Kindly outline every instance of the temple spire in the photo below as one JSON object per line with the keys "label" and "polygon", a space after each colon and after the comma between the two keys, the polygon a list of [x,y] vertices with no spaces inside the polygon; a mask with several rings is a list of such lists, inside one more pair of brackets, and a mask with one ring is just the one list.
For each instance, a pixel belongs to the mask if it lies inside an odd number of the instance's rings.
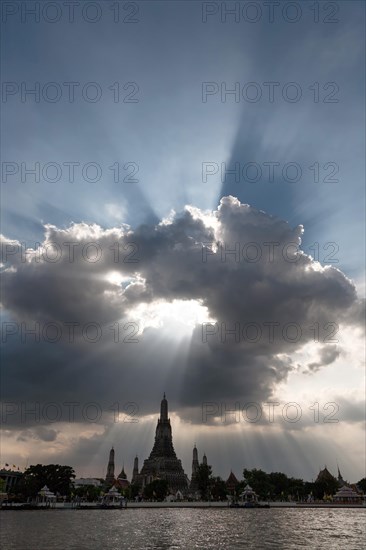
{"label": "temple spire", "polygon": [[166,395],[164,391],[164,396],[162,401],[161,401],[160,420],[163,421],[167,421],[168,419],[168,403],[166,399]]}
{"label": "temple spire", "polygon": [[337,461],[338,478],[338,481],[340,485],[344,484],[344,480],[342,475],[341,474],[338,463]]}
{"label": "temple spire", "polygon": [[192,469],[192,477],[195,475],[198,470],[199,465],[198,456],[198,451],[196,446],[195,444],[193,450]]}
{"label": "temple spire", "polygon": [[114,464],[115,456],[115,452],[113,446],[112,447],[109,454],[109,459],[107,468],[107,472],[105,481],[107,485],[112,485],[115,481],[115,477],[114,473],[115,469],[115,462]]}
{"label": "temple spire", "polygon": [[134,460],[133,472],[132,479],[132,483],[134,483],[138,480],[137,479],[139,472],[138,457],[137,454]]}

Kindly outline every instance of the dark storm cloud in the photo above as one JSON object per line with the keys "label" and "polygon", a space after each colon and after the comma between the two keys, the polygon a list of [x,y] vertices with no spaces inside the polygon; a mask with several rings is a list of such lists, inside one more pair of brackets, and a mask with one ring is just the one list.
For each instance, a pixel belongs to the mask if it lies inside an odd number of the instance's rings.
{"label": "dark storm cloud", "polygon": [[[340,271],[333,267],[322,267],[300,250],[302,226],[292,228],[285,222],[241,203],[233,197],[223,197],[217,212],[206,212],[190,207],[157,225],[143,225],[132,231],[127,226],[106,230],[95,225],[75,224],[64,230],[48,225],[41,251],[27,252],[28,262],[15,247],[17,243],[4,241],[4,249],[8,254],[2,279],[3,305],[11,322],[15,321],[19,330],[12,334],[13,326],[6,328],[4,351],[7,361],[4,377],[3,399],[7,401],[56,402],[74,401],[80,404],[76,417],[82,421],[81,405],[96,401],[106,411],[116,399],[120,403],[137,402],[141,416],[156,411],[157,398],[164,388],[173,398],[171,406],[180,408],[185,419],[196,422],[202,401],[239,400],[262,402],[269,398],[279,382],[283,382],[294,367],[290,355],[315,338],[311,326],[319,324],[319,366],[335,361],[334,346],[327,343],[324,326],[358,325],[361,308],[353,283]],[[114,342],[112,324],[133,322],[137,305],[178,300],[199,300],[216,322],[209,326],[197,324],[183,354],[179,354],[179,343],[173,342],[169,328],[146,327],[136,343]],[[53,322],[63,328],[61,337],[55,342],[34,342],[32,335],[21,341],[21,321],[27,329]],[[104,337],[94,343],[81,336],[81,327],[89,323],[98,323]],[[106,277],[109,272],[119,272],[124,278],[121,285],[112,284]],[[67,324],[75,323],[75,337],[71,343]],[[9,423],[19,424],[19,415],[9,415]],[[225,342],[225,332],[237,326],[236,335],[228,334]],[[101,421],[110,422],[112,413],[107,411]],[[261,253],[256,261],[252,261],[253,250]],[[189,419],[184,411],[197,412]],[[237,248],[236,255],[224,253]],[[289,323],[290,332],[282,332]]]}

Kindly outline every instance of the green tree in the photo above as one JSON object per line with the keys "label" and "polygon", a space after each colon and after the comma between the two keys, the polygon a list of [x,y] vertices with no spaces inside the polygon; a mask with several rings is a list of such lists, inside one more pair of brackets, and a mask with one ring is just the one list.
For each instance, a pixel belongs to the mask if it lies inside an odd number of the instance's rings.
{"label": "green tree", "polygon": [[139,484],[133,483],[129,486],[129,489],[128,498],[133,499],[140,494],[141,488],[141,487]]}
{"label": "green tree", "polygon": [[36,465],[32,465],[24,472],[22,480],[20,482],[18,490],[27,497],[35,497],[43,486],[47,485],[50,490],[63,496],[70,496],[71,492],[73,488],[72,483],[72,479],[75,478],[75,473],[72,467],[55,464],[45,465],[38,464]]}
{"label": "green tree", "polygon": [[315,499],[319,500],[323,499],[324,495],[334,495],[338,489],[338,482],[335,478],[333,479],[329,479],[325,480],[317,481],[313,483],[313,494]]}
{"label": "green tree", "polygon": [[270,475],[263,471],[255,468],[251,470],[244,469],[243,475],[247,483],[248,483],[261,499],[265,500],[268,499],[269,495],[273,495],[275,491],[275,487],[271,481]]}
{"label": "green tree", "polygon": [[243,491],[247,483],[247,482],[242,480],[242,481],[239,482],[235,489],[235,494],[234,496],[236,500],[238,499],[240,495]]}
{"label": "green tree", "polygon": [[227,490],[225,481],[220,477],[213,477],[210,481],[210,489],[213,500],[226,500],[227,496]]}
{"label": "green tree", "polygon": [[197,471],[197,484],[202,500],[208,500],[210,487],[212,479],[212,467],[208,465],[204,464],[199,464]]}
{"label": "green tree", "polygon": [[312,494],[316,498],[322,498],[325,492],[328,494],[333,494],[337,488],[337,484],[332,482],[327,485],[322,485],[315,486],[314,482],[308,482],[298,478],[290,478],[285,474],[281,472],[273,472],[269,474],[259,469],[243,469],[244,481],[240,482],[236,489],[236,496],[238,497],[247,483],[251,486],[261,499],[265,500],[269,499],[274,500],[288,500],[286,499],[298,500],[307,499],[308,495]]}
{"label": "green tree", "polygon": [[362,493],[366,493],[366,479],[365,477],[363,478],[359,481],[358,481],[356,485],[364,492]]}
{"label": "green tree", "polygon": [[269,483],[274,489],[270,490],[276,500],[279,499],[287,498],[289,491],[290,481],[286,474],[279,472],[271,472],[273,473],[267,474],[268,478],[267,478]]}
{"label": "green tree", "polygon": [[[310,493],[313,493],[314,487],[314,483],[305,482],[301,479],[295,478],[290,478],[285,474],[281,472],[273,472],[269,474],[261,470],[253,469],[252,470],[244,469],[244,477],[247,483],[251,486],[261,499],[282,500],[286,500],[290,498],[294,500],[307,498]],[[242,491],[242,481],[240,487]]]}
{"label": "green tree", "polygon": [[85,485],[73,489],[74,496],[75,495],[79,497],[84,498],[89,502],[93,502],[97,500],[101,493],[101,488],[93,485]]}
{"label": "green tree", "polygon": [[314,483],[305,481],[304,484],[303,498],[307,498],[309,495],[313,495],[314,493]]}
{"label": "green tree", "polygon": [[306,498],[309,493],[306,493],[306,486],[305,482],[301,479],[293,478],[289,478],[288,483],[288,494],[292,496],[293,500],[301,500],[305,498]]}
{"label": "green tree", "polygon": [[162,480],[158,479],[160,480],[155,480],[149,484],[145,486],[143,493],[144,498],[151,499],[155,499],[161,502],[167,496],[168,492],[168,482],[162,479]]}

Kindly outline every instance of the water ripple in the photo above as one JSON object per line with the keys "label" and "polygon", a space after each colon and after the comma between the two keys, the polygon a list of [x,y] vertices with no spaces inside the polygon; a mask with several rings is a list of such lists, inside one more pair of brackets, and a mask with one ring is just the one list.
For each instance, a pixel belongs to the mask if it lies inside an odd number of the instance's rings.
{"label": "water ripple", "polygon": [[336,550],[344,548],[351,550],[366,550],[365,510],[341,509],[337,510],[313,509],[271,509],[267,510],[211,509],[128,509],[91,511],[83,510],[25,511],[20,512],[6,511],[1,513],[0,547],[4,550],[124,550],[141,549],[147,550],[236,549],[268,549],[293,550],[298,548]]}

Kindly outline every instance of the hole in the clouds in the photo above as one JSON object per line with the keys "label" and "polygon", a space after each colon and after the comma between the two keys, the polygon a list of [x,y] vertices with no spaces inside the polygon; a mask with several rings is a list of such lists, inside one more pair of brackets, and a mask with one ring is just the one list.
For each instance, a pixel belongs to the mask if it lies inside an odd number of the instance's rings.
{"label": "hole in the clouds", "polygon": [[129,277],[127,278],[117,271],[111,271],[105,276],[105,280],[109,283],[118,286],[122,285],[122,283],[130,281],[132,279]]}
{"label": "hole in the clouds", "polygon": [[143,328],[153,327],[165,329],[170,331],[180,329],[186,333],[193,330],[196,325],[206,322],[215,322],[210,316],[209,312],[207,307],[202,305],[202,301],[198,300],[174,300],[171,302],[161,301],[157,301],[147,304],[141,304],[130,312],[134,319],[138,321]]}

